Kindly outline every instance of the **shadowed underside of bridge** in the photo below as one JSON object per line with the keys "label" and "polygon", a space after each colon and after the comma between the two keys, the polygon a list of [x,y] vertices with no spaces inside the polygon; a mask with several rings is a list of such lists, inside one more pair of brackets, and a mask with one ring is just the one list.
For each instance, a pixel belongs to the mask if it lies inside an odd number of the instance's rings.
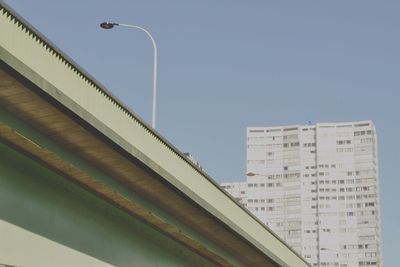
{"label": "shadowed underside of bridge", "polygon": [[[0,105],[0,142],[8,155],[15,153],[14,159],[10,156],[9,162],[20,160],[48,171],[59,178],[53,178],[67,181],[71,191],[85,192],[102,203],[94,205],[93,210],[103,205],[114,215],[102,219],[121,220],[119,216],[132,217],[140,227],[149,227],[149,236],[154,236],[151,242],[167,246],[176,247],[175,251],[181,251],[189,259],[199,257],[199,266],[308,266],[305,261],[247,211],[232,199],[209,177],[184,157],[176,148],[147,125],[133,112],[127,108],[102,86],[7,6],[0,1]],[[44,234],[34,227],[23,223],[21,218],[20,227],[76,250],[103,260],[112,265],[124,265],[115,260],[120,253],[117,249],[103,254],[98,251],[83,248],[71,241],[66,241],[70,237],[57,238],[57,234]],[[16,224],[18,211],[0,205],[0,220]],[[46,183],[47,179],[35,179],[35,186]],[[0,176],[4,181],[11,178],[0,171]],[[184,266],[163,264],[159,262],[152,266]],[[53,218],[51,224],[57,229],[57,220]],[[149,251],[149,257],[162,257]],[[20,201],[10,196],[7,201]],[[79,222],[75,229],[79,234]],[[54,181],[48,180],[48,187]],[[185,265],[195,266],[192,262]],[[99,223],[92,219],[94,225]],[[74,215],[79,218],[84,215]]]}

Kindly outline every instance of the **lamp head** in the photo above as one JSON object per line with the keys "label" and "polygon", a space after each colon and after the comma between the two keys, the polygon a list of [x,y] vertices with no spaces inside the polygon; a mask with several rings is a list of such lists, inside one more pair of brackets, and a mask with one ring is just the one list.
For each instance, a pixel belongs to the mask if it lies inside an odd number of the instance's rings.
{"label": "lamp head", "polygon": [[248,175],[246,176],[255,176],[257,174],[250,172],[246,174]]}
{"label": "lamp head", "polygon": [[100,27],[104,29],[111,29],[115,26],[120,25],[117,23],[108,22],[104,22],[100,24]]}

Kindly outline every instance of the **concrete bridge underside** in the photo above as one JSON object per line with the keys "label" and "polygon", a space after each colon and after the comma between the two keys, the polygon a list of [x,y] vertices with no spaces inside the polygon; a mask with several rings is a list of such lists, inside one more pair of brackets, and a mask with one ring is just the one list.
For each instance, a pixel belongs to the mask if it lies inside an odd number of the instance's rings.
{"label": "concrete bridge underside", "polygon": [[306,262],[266,227],[222,190],[209,176],[192,163],[177,149],[120,102],[97,81],[0,0],[0,231],[0,263],[18,266],[241,266],[308,266]]}

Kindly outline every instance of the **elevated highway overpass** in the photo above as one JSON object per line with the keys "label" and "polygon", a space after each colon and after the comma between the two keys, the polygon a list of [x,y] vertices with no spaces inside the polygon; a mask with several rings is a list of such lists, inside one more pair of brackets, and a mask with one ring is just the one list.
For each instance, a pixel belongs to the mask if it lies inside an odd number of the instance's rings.
{"label": "elevated highway overpass", "polygon": [[190,161],[176,148],[115,97],[110,92],[2,1],[0,1],[0,228],[0,265],[21,266],[222,266],[292,266],[296,267],[309,266],[306,262],[264,225],[220,188],[215,181]]}

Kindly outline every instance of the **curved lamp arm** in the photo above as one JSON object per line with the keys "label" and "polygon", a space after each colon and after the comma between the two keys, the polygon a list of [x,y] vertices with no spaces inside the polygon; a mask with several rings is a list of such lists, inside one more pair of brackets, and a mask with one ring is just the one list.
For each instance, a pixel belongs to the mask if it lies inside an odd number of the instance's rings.
{"label": "curved lamp arm", "polygon": [[140,30],[146,33],[149,38],[151,39],[154,51],[154,55],[153,60],[154,60],[153,67],[153,90],[152,109],[152,128],[155,129],[156,127],[156,106],[157,84],[157,59],[158,55],[156,42],[155,41],[153,37],[148,30],[145,29],[139,26],[135,25],[126,24],[109,22],[104,22],[100,24],[100,26],[105,29],[111,29],[115,26],[118,26],[130,28],[135,28]]}

